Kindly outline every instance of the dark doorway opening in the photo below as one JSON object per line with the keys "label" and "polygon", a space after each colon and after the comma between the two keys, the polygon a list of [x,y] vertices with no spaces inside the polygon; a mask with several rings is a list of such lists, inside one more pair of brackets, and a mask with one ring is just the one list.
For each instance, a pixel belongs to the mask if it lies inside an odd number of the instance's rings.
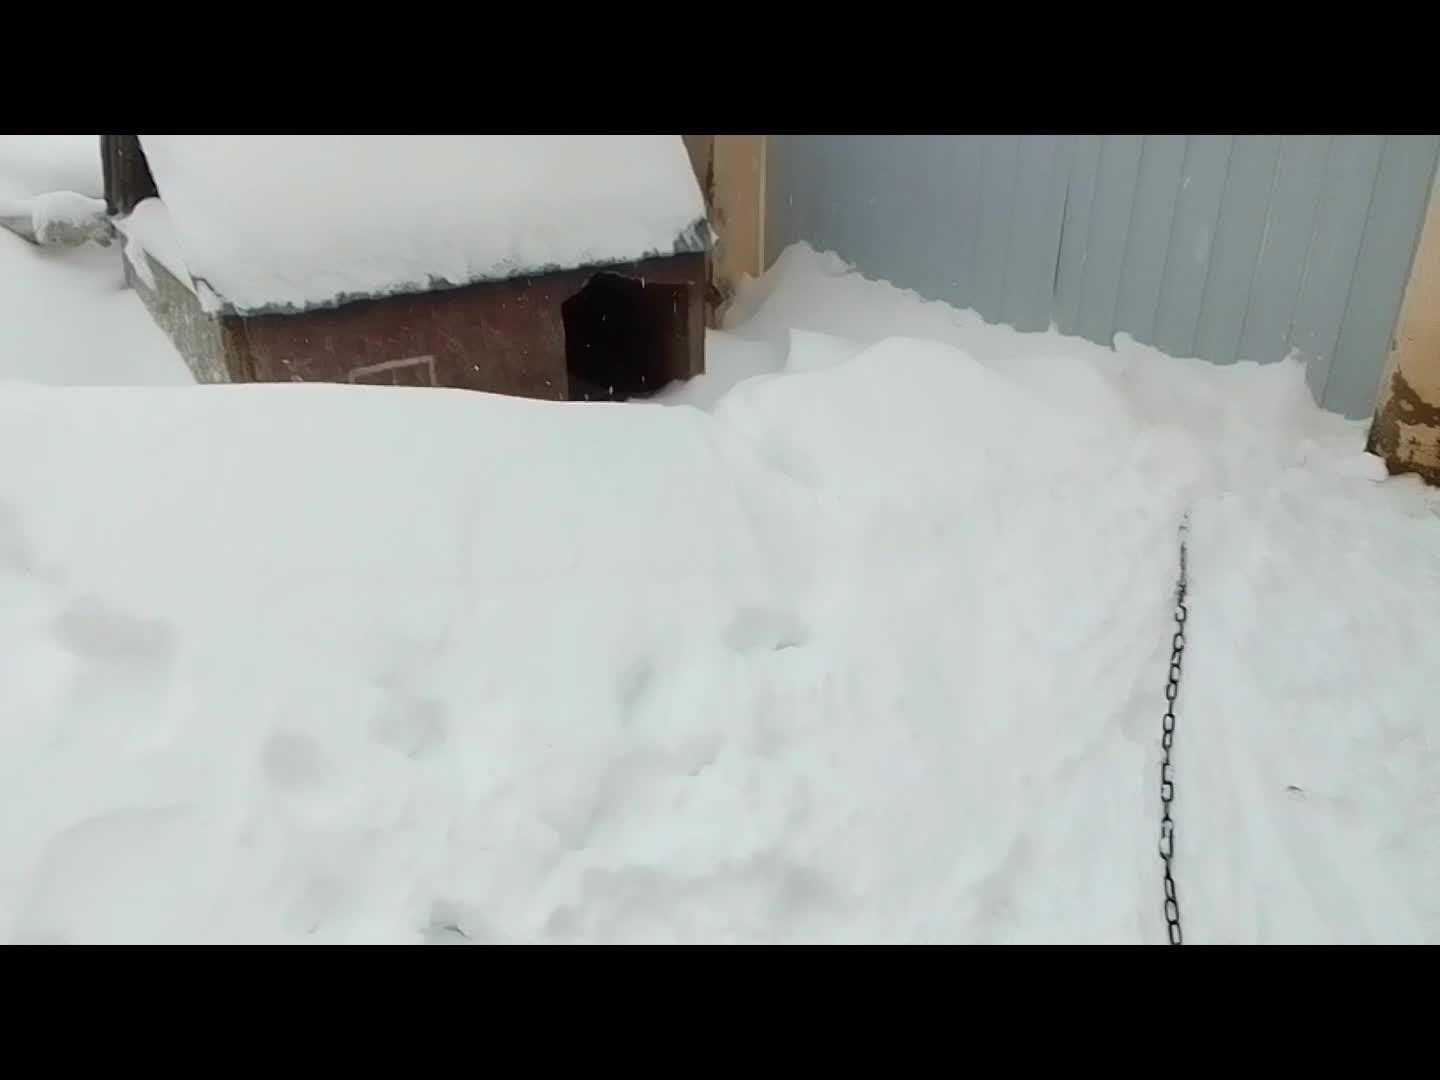
{"label": "dark doorway opening", "polygon": [[571,401],[620,401],[652,395],[677,378],[688,378],[690,343],[687,336],[688,287],[684,284],[650,282],[604,271],[593,276],[583,289],[562,305]]}

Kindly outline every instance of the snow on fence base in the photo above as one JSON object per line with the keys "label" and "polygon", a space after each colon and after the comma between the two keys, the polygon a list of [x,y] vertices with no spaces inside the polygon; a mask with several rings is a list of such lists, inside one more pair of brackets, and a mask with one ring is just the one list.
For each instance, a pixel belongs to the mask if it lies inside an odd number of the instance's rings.
{"label": "snow on fence base", "polygon": [[705,258],[703,254],[678,255],[599,270],[576,270],[408,295],[390,296],[301,313],[245,316],[207,312],[198,293],[142,248],[133,245],[125,250],[125,276],[201,382],[377,382],[396,385],[442,386],[554,401],[649,395],[672,382],[704,374],[704,306]]}

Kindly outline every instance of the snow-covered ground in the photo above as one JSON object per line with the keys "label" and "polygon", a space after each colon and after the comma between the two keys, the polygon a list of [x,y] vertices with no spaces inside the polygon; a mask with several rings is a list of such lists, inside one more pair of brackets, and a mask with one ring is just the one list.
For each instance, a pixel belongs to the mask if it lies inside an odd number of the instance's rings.
{"label": "snow-covered ground", "polygon": [[[1113,352],[1055,334],[1021,335],[858,277],[833,258],[796,247],[746,293],[710,348],[711,373],[654,404],[547,404],[451,391],[325,386],[37,386],[154,381],[175,358],[119,284],[115,252],[42,255],[0,232],[0,288],[27,290],[52,313],[0,308],[0,473],[0,940],[18,942],[1163,942],[1159,746],[1181,517],[1190,510],[1190,612],[1175,753],[1176,874],[1187,943],[1440,942],[1440,519],[1433,494],[1363,455],[1364,427],[1317,411],[1298,365],[1214,367],[1123,343]],[[93,289],[101,265],[116,275],[112,295]]]}
{"label": "snow-covered ground", "polygon": [[[110,247],[40,248],[0,229],[0,386],[11,380],[58,385],[184,385],[192,382],[186,366],[125,283],[117,244]],[[98,135],[6,135],[0,137],[0,213],[30,211],[36,199],[64,191],[97,200],[103,196]]]}

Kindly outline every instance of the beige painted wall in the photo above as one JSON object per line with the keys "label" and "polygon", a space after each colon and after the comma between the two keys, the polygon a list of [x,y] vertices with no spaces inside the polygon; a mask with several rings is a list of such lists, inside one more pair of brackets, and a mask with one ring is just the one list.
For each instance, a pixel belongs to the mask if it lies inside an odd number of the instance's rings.
{"label": "beige painted wall", "polygon": [[1440,179],[1436,179],[1398,321],[1394,343],[1382,382],[1370,439],[1370,449],[1384,458],[1391,473],[1416,473],[1429,483],[1440,485]]}
{"label": "beige painted wall", "polygon": [[710,220],[718,235],[711,267],[711,290],[706,312],[712,326],[717,325],[742,278],[759,275],[763,271],[766,135],[687,135],[683,137],[705,194]]}

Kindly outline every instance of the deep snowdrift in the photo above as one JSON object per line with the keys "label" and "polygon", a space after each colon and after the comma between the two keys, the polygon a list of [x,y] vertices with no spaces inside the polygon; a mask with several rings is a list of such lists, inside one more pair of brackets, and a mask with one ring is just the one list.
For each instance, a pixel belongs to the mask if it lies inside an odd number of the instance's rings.
{"label": "deep snowdrift", "polygon": [[[651,405],[547,405],[445,392],[326,387],[63,389],[3,384],[189,384],[183,363],[122,283],[116,250],[43,251],[0,233],[0,935],[0,942],[1060,941],[1162,943],[1158,746],[1180,516],[1191,506],[1191,614],[1176,749],[1177,874],[1187,942],[1440,942],[1440,762],[1433,720],[1440,693],[1440,526],[1435,497],[1363,455],[1363,429],[1315,410],[1298,366],[1224,368],[1167,359],[1123,340],[1115,353],[1053,334],[1021,335],[852,275],[838,260],[797,248],[743,294],[732,325],[710,341],[710,373]],[[0,139],[0,200],[100,190],[95,136]]]}
{"label": "deep snowdrift", "polygon": [[[1440,521],[1415,483],[1385,480],[1361,451],[1363,429],[1314,410],[1298,366],[1220,369],[1123,347],[1118,355],[1053,335],[1016,336],[836,271],[833,261],[796,249],[751,298],[750,320],[717,337],[714,414],[679,405],[545,405],[455,392],[310,386],[107,390],[0,388],[0,500],[0,939],[12,941],[313,942],[1162,942],[1157,748],[1180,515],[1192,506],[1192,613],[1177,740],[1177,868],[1187,942],[1439,941],[1436,698],[1440,693]],[[760,375],[727,389],[727,369]]]}

